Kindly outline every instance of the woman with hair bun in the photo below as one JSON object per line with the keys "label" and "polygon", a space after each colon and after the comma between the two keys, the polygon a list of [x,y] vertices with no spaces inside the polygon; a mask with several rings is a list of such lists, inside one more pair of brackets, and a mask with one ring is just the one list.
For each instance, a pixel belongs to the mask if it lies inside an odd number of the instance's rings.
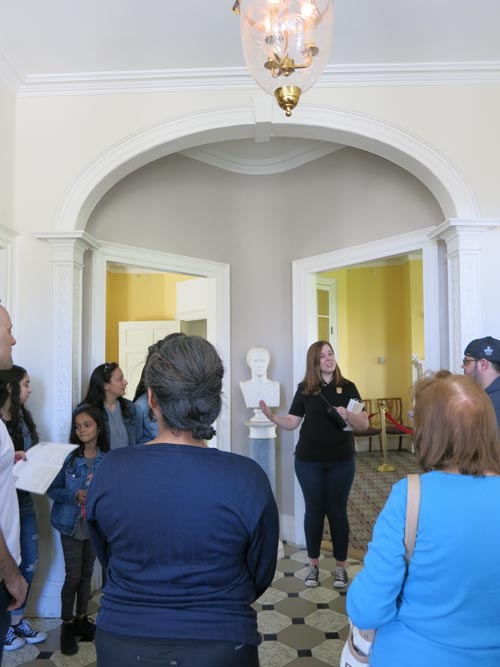
{"label": "woman with hair bun", "polygon": [[128,667],[142,662],[159,667],[173,663],[199,667],[258,667],[259,636],[253,602],[266,590],[273,578],[276,564],[279,532],[278,511],[267,476],[253,460],[208,446],[206,442],[216,434],[212,425],[221,410],[223,365],[214,347],[203,338],[182,334],[165,339],[149,357],[144,375],[150,404],[158,424],[158,436],[144,445],[114,450],[107,456],[89,487],[86,507],[90,533],[99,559],[107,574],[97,622],[96,645],[98,667]]}

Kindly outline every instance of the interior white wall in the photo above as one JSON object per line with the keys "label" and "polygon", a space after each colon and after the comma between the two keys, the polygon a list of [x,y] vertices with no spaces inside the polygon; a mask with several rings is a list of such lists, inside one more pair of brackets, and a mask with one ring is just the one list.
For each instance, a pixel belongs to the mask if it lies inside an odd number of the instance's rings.
{"label": "interior white wall", "polygon": [[[365,152],[353,149],[344,149],[284,174],[249,176],[231,173],[176,155],[158,160],[125,178],[107,193],[91,215],[86,231],[95,238],[183,255],[197,256],[231,264],[231,298],[232,450],[244,454],[248,451],[248,430],[244,423],[251,415],[245,407],[238,382],[249,377],[245,354],[252,345],[263,345],[271,351],[270,377],[281,382],[281,411],[286,413],[294,392],[292,369],[292,293],[291,264],[294,259],[393,235],[438,225],[443,217],[441,209],[425,187],[411,175],[389,162]],[[281,431],[277,441],[278,496],[282,513],[293,515],[293,435]],[[306,186],[307,198],[300,197]]]}

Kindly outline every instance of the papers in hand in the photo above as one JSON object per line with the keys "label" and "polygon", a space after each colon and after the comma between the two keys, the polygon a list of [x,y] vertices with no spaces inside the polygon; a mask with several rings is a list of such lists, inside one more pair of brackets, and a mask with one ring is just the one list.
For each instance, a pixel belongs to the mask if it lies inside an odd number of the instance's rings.
{"label": "papers in hand", "polygon": [[43,442],[30,448],[26,453],[26,460],[21,459],[14,465],[13,472],[16,479],[15,484],[16,488],[22,490],[32,492],[38,494],[45,494],[50,485],[62,467],[65,460],[69,453],[78,447],[78,445]]}
{"label": "papers in hand", "polygon": [[[364,408],[364,404],[360,401],[356,399],[351,398],[347,406],[346,410],[355,414],[360,414]],[[342,431],[351,431],[353,430],[351,426],[347,425]]]}

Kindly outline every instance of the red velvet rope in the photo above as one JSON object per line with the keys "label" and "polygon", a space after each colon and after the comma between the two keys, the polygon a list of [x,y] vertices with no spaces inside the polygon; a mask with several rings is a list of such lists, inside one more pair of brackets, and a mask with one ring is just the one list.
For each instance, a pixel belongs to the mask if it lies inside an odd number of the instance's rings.
{"label": "red velvet rope", "polygon": [[371,420],[374,416],[378,414],[378,411],[377,411],[373,413],[368,416],[368,419]]}
{"label": "red velvet rope", "polygon": [[391,423],[404,433],[409,434],[413,434],[413,430],[406,427],[398,423],[392,416],[388,411],[385,412],[386,416]]}

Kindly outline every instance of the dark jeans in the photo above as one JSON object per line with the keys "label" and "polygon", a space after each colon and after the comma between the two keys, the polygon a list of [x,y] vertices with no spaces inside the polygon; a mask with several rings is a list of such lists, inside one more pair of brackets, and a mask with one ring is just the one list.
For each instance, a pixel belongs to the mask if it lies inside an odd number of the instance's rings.
{"label": "dark jeans", "polygon": [[0,665],[2,660],[4,644],[8,628],[10,624],[10,612],[7,611],[7,607],[11,598],[11,597],[4,585],[3,582],[0,582]]}
{"label": "dark jeans", "polygon": [[14,612],[18,616],[23,616],[25,604],[29,593],[29,589],[38,565],[38,533],[36,516],[32,500],[29,497],[29,502],[20,500],[20,531],[21,563],[19,568],[28,585],[28,592],[22,606]]}
{"label": "dark jeans", "polygon": [[149,667],[259,667],[258,650],[256,646],[245,645],[222,641],[188,640],[174,640],[134,637],[120,635],[97,628],[96,637],[97,667],[136,667],[142,665]]}
{"label": "dark jeans", "polygon": [[89,539],[80,540],[61,534],[61,540],[65,563],[65,580],[61,592],[61,600],[62,606],[61,615],[62,621],[69,621],[73,619],[74,604],[76,599],[76,615],[86,615],[91,589],[91,581],[95,559],[95,553]]}
{"label": "dark jeans", "polygon": [[349,525],[347,513],[347,505],[349,492],[354,478],[355,468],[355,462],[354,457],[345,461],[321,462],[302,461],[295,456],[295,471],[304,496],[305,506],[304,526],[308,556],[314,559],[319,558],[324,524],[324,517],[327,516],[329,522],[333,545],[333,553],[336,560],[343,561],[347,559],[349,536]]}

